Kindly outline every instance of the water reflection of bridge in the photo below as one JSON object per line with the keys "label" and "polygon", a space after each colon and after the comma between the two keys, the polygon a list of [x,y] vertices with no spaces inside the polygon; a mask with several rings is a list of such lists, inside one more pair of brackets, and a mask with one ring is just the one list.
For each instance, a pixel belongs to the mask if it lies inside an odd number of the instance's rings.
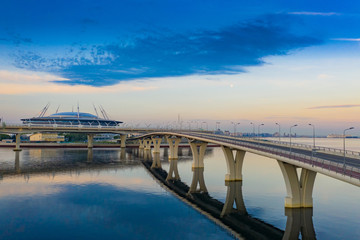
{"label": "water reflection of bridge", "polygon": [[159,153],[147,153],[144,150],[139,152],[139,156],[143,157],[143,164],[160,184],[179,198],[186,203],[190,205],[215,222],[231,232],[235,236],[241,239],[298,239],[300,232],[303,239],[316,239],[312,218],[313,208],[285,208],[285,214],[287,217],[286,229],[283,231],[259,219],[255,218],[248,214],[244,203],[242,191],[242,181],[224,181],[227,188],[227,192],[225,204],[211,197],[208,193],[204,177],[204,168],[192,168],[193,174],[190,186],[181,181],[177,166],[177,159],[173,159],[169,158],[169,169],[167,173],[161,166]]}

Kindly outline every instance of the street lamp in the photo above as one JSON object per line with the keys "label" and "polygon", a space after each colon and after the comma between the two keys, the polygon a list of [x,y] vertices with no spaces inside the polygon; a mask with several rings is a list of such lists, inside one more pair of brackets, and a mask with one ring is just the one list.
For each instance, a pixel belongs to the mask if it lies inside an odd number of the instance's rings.
{"label": "street lamp", "polygon": [[240,124],[241,123],[232,122],[230,123],[234,125],[234,136],[236,136],[236,125]]}
{"label": "street lamp", "polygon": [[308,125],[313,127],[313,148],[315,148],[315,126],[313,124],[309,123]]}
{"label": "street lamp", "polygon": [[206,124],[206,129],[208,132],[208,123],[205,121],[201,122]]}
{"label": "street lamp", "polygon": [[345,160],[346,156],[345,151],[345,133],[346,131],[354,129],[354,127],[352,127],[345,129],[343,132],[343,150],[344,154],[343,159],[344,157],[343,164],[344,170],[345,168]]}
{"label": "street lamp", "polygon": [[265,125],[263,123],[259,125],[258,126],[258,136],[260,139],[260,126],[261,126]]}
{"label": "street lamp", "polygon": [[278,124],[279,130],[278,134],[279,132],[279,141],[281,141],[281,131],[280,124],[279,123],[275,123],[277,126]]}
{"label": "street lamp", "polygon": [[250,123],[253,127],[253,135],[255,138],[255,126],[253,122],[250,122]]}
{"label": "street lamp", "polygon": [[297,127],[299,125],[296,124],[290,127],[290,154],[291,152],[291,143],[292,131],[291,131],[293,127]]}
{"label": "street lamp", "polygon": [[220,130],[220,123],[222,122],[216,122],[217,129],[215,130]]}

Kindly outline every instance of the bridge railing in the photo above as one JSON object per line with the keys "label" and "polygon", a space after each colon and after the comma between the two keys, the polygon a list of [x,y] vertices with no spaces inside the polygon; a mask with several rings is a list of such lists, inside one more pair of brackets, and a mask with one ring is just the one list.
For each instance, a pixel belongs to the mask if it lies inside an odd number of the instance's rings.
{"label": "bridge railing", "polygon": [[268,153],[273,154],[291,159],[306,164],[319,167],[326,170],[349,176],[360,180],[360,164],[353,163],[350,165],[345,162],[347,161],[341,162],[336,162],[324,159],[317,157],[299,153],[292,152],[288,150],[284,150],[267,146],[262,145],[254,142],[254,143],[249,142],[237,141],[234,139],[224,138],[219,136],[213,135],[207,135],[196,133],[187,133],[190,135],[220,142],[227,143],[239,146],[250,148],[255,150],[264,151]]}
{"label": "bridge railing", "polygon": [[[309,150],[320,151],[327,152],[332,154],[335,153],[339,155],[344,155],[344,150],[342,149],[333,148],[320,146],[315,146],[308,144],[295,143],[291,143],[292,148],[293,147],[297,147]],[[255,138],[235,137],[223,135],[218,135],[223,138],[236,139],[241,139],[245,141],[258,141],[266,143],[272,143],[284,146],[288,146],[290,149],[290,142],[271,140],[258,138],[254,139]],[[349,150],[345,150],[345,155],[350,156],[352,156],[356,158],[360,158],[360,152]],[[210,134],[213,135],[215,134]]]}

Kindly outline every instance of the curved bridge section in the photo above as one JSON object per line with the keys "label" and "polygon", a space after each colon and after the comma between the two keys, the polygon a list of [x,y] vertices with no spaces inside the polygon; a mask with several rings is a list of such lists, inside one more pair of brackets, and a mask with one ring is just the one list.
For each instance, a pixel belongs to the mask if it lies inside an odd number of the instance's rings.
{"label": "curved bridge section", "polygon": [[[177,132],[163,131],[165,132],[153,132],[141,135],[134,138],[139,140],[139,148],[145,150],[145,154],[149,155],[152,147],[154,148],[154,153],[159,151],[161,140],[164,136],[169,145],[171,158],[169,158],[171,170],[169,174],[177,176],[173,169],[176,169],[177,151],[178,144],[182,138],[187,138],[189,142],[193,155],[193,169],[204,169],[204,154],[208,143],[220,145],[224,153],[227,165],[227,173],[224,180],[230,182],[242,181],[242,166],[246,152],[248,152],[267,157],[277,160],[284,178],[287,191],[287,196],[285,199],[285,207],[290,208],[305,208],[313,206],[312,195],[316,174],[320,173],[346,182],[360,187],[360,159],[355,155],[350,155],[346,153],[342,156],[334,151],[316,151],[317,149],[309,149],[296,145],[287,145],[283,143],[267,141],[259,139],[250,139],[229,137],[207,133],[181,131]],[[197,185],[200,185],[201,191],[206,191],[206,187],[203,186],[201,177],[189,187],[195,189]],[[153,168],[159,167],[159,164],[153,163]],[[299,177],[297,168],[301,168],[301,173]]]}

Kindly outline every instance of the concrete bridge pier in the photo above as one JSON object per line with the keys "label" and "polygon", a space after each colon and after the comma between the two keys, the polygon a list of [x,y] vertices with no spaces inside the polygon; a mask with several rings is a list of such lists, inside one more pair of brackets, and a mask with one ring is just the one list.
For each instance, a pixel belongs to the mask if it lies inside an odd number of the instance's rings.
{"label": "concrete bridge pier", "polygon": [[144,139],[144,159],[147,160],[151,160],[151,146],[152,140],[150,139]]}
{"label": "concrete bridge pier", "polygon": [[18,133],[14,136],[16,136],[16,142],[15,149],[12,150],[17,151],[22,151],[22,150],[20,147],[21,138],[20,140],[21,135],[22,134]]}
{"label": "concrete bridge pier", "polygon": [[180,178],[177,165],[178,161],[178,159],[173,159],[169,158],[169,162],[170,164],[168,174],[166,179],[167,181],[170,180],[180,180]]}
{"label": "concrete bridge pier", "polygon": [[121,148],[126,148],[126,141],[127,135],[125,134],[121,134],[120,136],[121,144]]}
{"label": "concrete bridge pier", "polygon": [[172,159],[178,159],[178,149],[179,149],[178,147],[181,140],[181,138],[172,138],[168,136],[166,136],[166,139],[169,145],[170,153],[169,160]]}
{"label": "concrete bridge pier", "polygon": [[193,161],[192,168],[204,168],[204,157],[207,144],[206,142],[203,142],[189,141],[193,157]]}
{"label": "concrete bridge pier", "polygon": [[94,134],[88,134],[87,137],[88,142],[88,146],[86,147],[90,148],[88,149],[93,148],[93,142]]}
{"label": "concrete bridge pier", "polygon": [[241,150],[236,150],[236,154],[234,159],[234,154],[232,149],[228,147],[222,146],[222,149],[224,153],[226,159],[227,167],[227,173],[225,176],[225,181],[242,181],[242,169],[244,158],[246,152]]}
{"label": "concrete bridge pier", "polygon": [[[208,191],[205,184],[204,175],[204,169],[203,167],[201,168],[192,168],[193,174],[192,182],[190,186],[190,188],[188,194],[195,193],[207,193]],[[198,187],[199,185],[199,189]]]}
{"label": "concrete bridge pier", "polygon": [[125,148],[121,148],[120,151],[120,160],[126,160],[126,152]]}
{"label": "concrete bridge pier", "polygon": [[[247,210],[246,210],[243,198],[242,189],[242,181],[226,181],[225,184],[227,187],[227,194],[224,206],[222,211],[220,215],[220,217],[222,217],[235,211],[237,211],[243,214],[247,214]],[[233,207],[234,201],[236,205],[236,209],[233,208]]]}
{"label": "concrete bridge pier", "polygon": [[160,137],[152,137],[152,141],[154,148],[153,153],[160,153],[160,148],[162,140],[162,138]]}
{"label": "concrete bridge pier", "polygon": [[299,180],[298,174],[296,170],[296,166],[277,160],[283,174],[287,191],[287,196],[285,199],[285,208],[313,208],[313,202],[312,195],[314,183],[315,182],[316,172],[306,169],[302,168],[300,178]]}
{"label": "concrete bridge pier", "polygon": [[145,147],[144,143],[144,139],[140,139],[138,140],[139,142],[139,149],[144,149]]}
{"label": "concrete bridge pier", "polygon": [[153,152],[153,161],[151,167],[152,168],[162,168],[160,158],[160,153],[158,152]]}
{"label": "concrete bridge pier", "polygon": [[312,215],[313,217],[313,209],[311,208],[285,208],[285,214],[287,217],[286,227],[285,232],[283,238],[284,240],[293,239],[299,239],[299,233],[301,233],[302,239],[316,239],[316,236],[313,224]]}

